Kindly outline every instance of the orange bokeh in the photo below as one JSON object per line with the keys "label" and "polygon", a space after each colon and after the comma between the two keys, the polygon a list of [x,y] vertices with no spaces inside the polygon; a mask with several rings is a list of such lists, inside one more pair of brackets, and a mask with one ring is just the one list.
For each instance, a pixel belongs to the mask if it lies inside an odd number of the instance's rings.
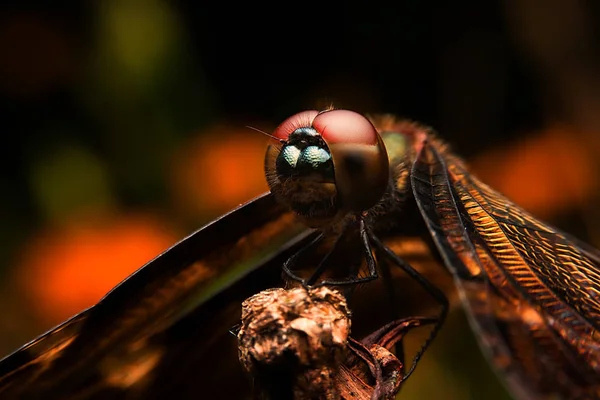
{"label": "orange bokeh", "polygon": [[572,128],[564,126],[554,126],[506,147],[498,148],[482,155],[470,163],[473,171],[481,180],[507,196],[511,200],[540,217],[547,217],[571,207],[579,207],[591,198],[598,189],[597,173],[598,167],[596,149],[585,140],[588,136],[580,134]]}
{"label": "orange bokeh", "polygon": [[55,323],[95,303],[118,283],[145,263],[166,249],[176,241],[176,236],[165,231],[164,225],[151,216],[135,215],[101,219],[96,218],[82,222],[72,223],[57,229],[49,230],[30,241],[23,252],[25,258],[17,270],[17,281],[19,286],[44,321]]}
{"label": "orange bokeh", "polygon": [[265,153],[268,139],[264,136],[247,128],[233,128],[225,126],[219,126],[204,132],[181,150],[175,157],[173,182],[177,205],[193,215],[214,216],[226,212],[238,205],[268,190],[263,169]]}

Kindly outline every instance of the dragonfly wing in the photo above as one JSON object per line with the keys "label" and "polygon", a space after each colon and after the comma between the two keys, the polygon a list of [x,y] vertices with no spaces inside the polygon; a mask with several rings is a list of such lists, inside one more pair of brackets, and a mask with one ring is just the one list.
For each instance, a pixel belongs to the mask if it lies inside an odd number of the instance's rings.
{"label": "dragonfly wing", "polygon": [[600,394],[600,265],[597,251],[538,221],[514,204],[469,174],[460,160],[453,156],[433,138],[425,138],[417,147],[417,154],[411,175],[413,192],[422,215],[447,268],[451,271],[480,342],[514,394],[520,398],[534,399],[565,398],[598,398]]}
{"label": "dragonfly wing", "polygon": [[[236,339],[227,331],[239,321],[241,301],[260,290],[281,284],[280,271],[282,259],[311,233],[274,201],[271,195],[264,195],[244,205],[193,233],[142,267],[107,294],[99,303],[0,361],[0,396],[17,398],[104,398],[109,395],[118,398],[164,398],[168,395],[185,398],[207,393],[227,393],[232,387],[218,387],[229,372],[223,371],[225,363],[220,363],[220,356],[233,355],[231,366],[237,366]],[[243,380],[232,385],[247,385]]]}
{"label": "dragonfly wing", "polygon": [[78,314],[23,346],[12,354],[0,361],[0,393],[7,391],[18,390],[24,383],[28,382],[30,377],[48,368],[51,363],[71,344],[79,332],[89,314],[90,309],[86,309]]}

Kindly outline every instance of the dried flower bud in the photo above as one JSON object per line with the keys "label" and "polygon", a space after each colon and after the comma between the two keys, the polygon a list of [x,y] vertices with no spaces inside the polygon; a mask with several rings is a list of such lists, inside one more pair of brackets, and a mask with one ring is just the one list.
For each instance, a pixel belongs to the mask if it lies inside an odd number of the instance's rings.
{"label": "dried flower bud", "polygon": [[246,300],[242,305],[242,324],[238,334],[240,360],[245,370],[253,376],[257,395],[269,398],[312,398],[335,399],[340,398],[335,387],[335,378],[346,355],[348,337],[350,329],[350,314],[344,296],[338,291],[325,287],[311,289],[297,288],[289,290],[279,289],[268,289]]}
{"label": "dried flower bud", "polygon": [[404,381],[404,366],[390,350],[412,329],[434,323],[436,319],[420,317],[411,317],[394,321],[378,329],[359,342],[350,337],[350,315],[345,298],[339,291],[326,287],[315,288],[273,289],[266,290],[246,300],[242,305],[242,322],[238,335],[240,360],[247,373],[253,378],[255,398],[268,399],[343,399],[347,400],[380,399],[394,399]]}

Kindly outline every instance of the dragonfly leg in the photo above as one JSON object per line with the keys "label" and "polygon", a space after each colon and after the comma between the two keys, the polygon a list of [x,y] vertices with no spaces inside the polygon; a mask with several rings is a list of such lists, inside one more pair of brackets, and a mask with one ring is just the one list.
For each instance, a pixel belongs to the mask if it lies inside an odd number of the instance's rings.
{"label": "dragonfly leg", "polygon": [[346,231],[347,227],[346,225],[341,233],[340,233],[332,247],[320,262],[316,269],[304,283],[307,286],[313,286],[317,281],[326,269],[326,263],[329,258],[334,252],[340,242]]}
{"label": "dragonfly leg", "polygon": [[413,359],[412,365],[403,379],[406,379],[413,373],[418,362],[421,358],[426,350],[436,337],[444,322],[448,312],[449,306],[448,300],[444,293],[436,286],[429,281],[409,264],[397,255],[377,238],[375,235],[370,235],[371,239],[376,247],[384,253],[390,260],[404,271],[413,279],[423,287],[441,306],[441,310],[436,322],[428,337]]}
{"label": "dragonfly leg", "polygon": [[347,286],[370,282],[378,278],[376,263],[370,241],[369,236],[363,217],[362,216],[358,218],[359,228],[359,233],[364,251],[365,251],[365,258],[367,263],[368,275],[362,278],[352,277],[348,279],[338,280],[324,280],[319,283],[319,285],[337,286]]}
{"label": "dragonfly leg", "polygon": [[235,337],[237,337],[239,332],[241,328],[241,323],[237,323],[239,324],[236,324],[229,329],[229,333]]}
{"label": "dragonfly leg", "polygon": [[[389,263],[380,261],[379,265],[386,291],[390,306],[392,320],[395,321],[400,319],[398,304],[395,291]],[[405,360],[404,345],[404,341],[400,339],[395,345],[395,354],[399,361],[404,365]],[[381,260],[380,254],[380,250],[377,251],[378,259]]]}
{"label": "dragonfly leg", "polygon": [[298,251],[285,261],[282,267],[283,271],[290,279],[301,283],[305,286],[305,280],[293,272],[292,268],[302,254],[318,245],[324,237],[324,233],[320,233],[317,237]]}

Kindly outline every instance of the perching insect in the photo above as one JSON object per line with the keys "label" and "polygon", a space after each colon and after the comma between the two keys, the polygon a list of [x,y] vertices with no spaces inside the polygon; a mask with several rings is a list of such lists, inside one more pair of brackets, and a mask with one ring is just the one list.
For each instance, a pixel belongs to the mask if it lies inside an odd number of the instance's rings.
{"label": "perching insect", "polygon": [[[266,168],[272,194],[264,194],[190,235],[131,275],[98,303],[0,361],[0,396],[4,398],[190,398],[194,397],[229,398],[246,393],[242,373],[235,368],[236,346],[226,329],[238,322],[240,303],[255,292],[281,284],[281,265],[289,278],[307,285],[350,285],[374,280],[379,273],[390,275],[387,266],[398,265],[441,304],[431,339],[443,322],[449,305],[443,292],[411,266],[411,261],[394,249],[408,238],[419,237],[431,259],[450,271],[481,344],[517,399],[558,399],[600,398],[600,252],[536,219],[470,174],[464,164],[425,126],[384,116],[370,120],[349,110],[305,111],[292,117],[278,127],[267,153]],[[299,274],[297,266],[317,265],[309,275]]]}

